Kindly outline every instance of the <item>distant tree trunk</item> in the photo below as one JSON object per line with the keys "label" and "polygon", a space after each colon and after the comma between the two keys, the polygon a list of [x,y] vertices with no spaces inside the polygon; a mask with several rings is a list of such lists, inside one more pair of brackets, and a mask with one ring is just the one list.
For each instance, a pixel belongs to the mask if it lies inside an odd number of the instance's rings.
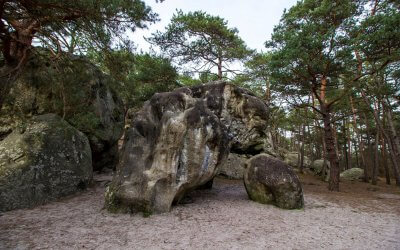
{"label": "distant tree trunk", "polygon": [[304,150],[305,144],[304,146],[305,142],[304,144],[305,136],[305,126],[303,123],[302,127],[301,140],[300,159],[299,166],[300,173],[303,173],[304,163]]}
{"label": "distant tree trunk", "polygon": [[327,170],[326,172],[327,162],[327,158],[326,145],[324,136],[322,136],[323,153],[323,158],[322,175],[322,180],[324,181],[326,177],[326,174]]}
{"label": "distant tree trunk", "polygon": [[400,151],[400,147],[399,138],[397,137],[397,133],[393,123],[391,105],[390,107],[389,101],[385,102],[385,100],[384,99],[382,103],[386,113],[386,116],[389,127],[390,132],[389,136],[388,134],[383,127],[382,132],[387,142],[387,143],[390,153],[393,169],[393,174],[395,175],[396,183],[397,186],[400,186],[400,173],[399,168],[400,154],[399,156]]}
{"label": "distant tree trunk", "polygon": [[[384,132],[380,131],[381,135],[380,134],[381,142],[381,147],[382,153],[381,151],[382,157],[382,163],[384,167],[385,172],[386,184],[389,185],[391,184],[390,173],[388,165],[387,157],[386,152],[386,143],[387,143],[383,135],[383,133]],[[385,114],[386,116],[385,110],[385,106],[383,101],[382,104],[382,126],[384,130],[386,127],[386,125],[385,120],[386,122]]]}
{"label": "distant tree trunk", "polygon": [[[357,168],[360,168],[359,159],[358,150],[359,152],[359,145],[357,144],[357,140],[354,144],[354,151],[355,155],[356,163]],[[358,136],[357,133],[356,136]]]}
{"label": "distant tree trunk", "polygon": [[313,142],[312,138],[313,139],[310,132],[310,123],[307,123],[307,128],[306,126],[307,130],[306,136],[307,134],[305,141],[306,139],[307,143],[306,145],[308,145],[308,151],[310,156],[310,160],[313,160],[314,158],[314,147]]}
{"label": "distant tree trunk", "polygon": [[[377,177],[379,169],[379,148],[380,134],[380,130],[378,124],[376,127],[375,141],[374,148],[374,161],[372,173],[372,179],[371,181],[372,185],[377,185]],[[377,114],[379,120],[380,112],[380,102],[378,99],[378,101],[374,103],[375,107],[375,111]]]}
{"label": "distant tree trunk", "polygon": [[[345,158],[345,163],[344,170],[345,170],[349,169],[349,160],[348,153],[347,142],[345,143],[343,145],[343,154]],[[343,132],[343,136],[346,140],[347,141],[346,122],[343,118],[343,126],[342,128]]]}
{"label": "distant tree trunk", "polygon": [[385,172],[386,184],[389,185],[391,184],[390,175],[390,173],[387,160],[386,151],[386,143],[384,137],[383,139],[382,131],[381,134],[381,138],[382,156],[382,161],[384,168]]}
{"label": "distant tree trunk", "polygon": [[377,177],[379,165],[379,141],[380,131],[378,127],[377,126],[376,132],[374,148],[375,148],[374,157],[374,163],[372,171],[372,179],[371,181],[372,185],[377,185]]}
{"label": "distant tree trunk", "polygon": [[[357,137],[359,149],[358,151],[360,152],[362,164],[364,171],[364,181],[368,183],[367,167],[365,158],[364,153],[365,145],[364,147],[364,142],[361,136],[361,134],[358,128],[357,123],[356,110],[355,110],[353,101],[351,95],[350,97],[350,102],[352,110],[353,115],[353,119],[354,129],[357,135]],[[358,157],[357,158],[358,160]]]}
{"label": "distant tree trunk", "polygon": [[387,101],[386,105],[387,109],[386,113],[387,117],[387,120],[392,137],[392,140],[396,150],[396,154],[399,161],[400,159],[400,141],[395,128],[394,123],[393,125],[392,109],[390,106],[389,101]]}
{"label": "distant tree trunk", "polygon": [[[373,110],[374,117],[377,125],[379,127],[383,134],[385,139],[388,143],[387,144],[389,148],[394,173],[396,181],[396,185],[400,187],[400,180],[399,165],[395,147],[390,143],[391,139],[384,129],[383,128],[378,116],[375,110]],[[370,104],[368,99],[364,91],[361,91],[362,96],[364,100],[368,107],[370,107]],[[388,119],[389,121],[389,116]]]}
{"label": "distant tree trunk", "polygon": [[[371,152],[370,132],[367,118],[364,112],[364,120],[366,127],[367,146],[367,155],[371,156],[368,158],[371,159],[372,159]],[[364,170],[364,174],[365,182],[369,182],[370,177],[369,174],[369,170],[367,162],[366,161],[366,165]],[[370,162],[369,160],[368,162]]]}
{"label": "distant tree trunk", "polygon": [[348,169],[352,168],[352,152],[351,135],[350,127],[349,125],[347,136],[347,143],[348,145],[347,156],[348,154],[347,159],[348,163],[347,167]]}

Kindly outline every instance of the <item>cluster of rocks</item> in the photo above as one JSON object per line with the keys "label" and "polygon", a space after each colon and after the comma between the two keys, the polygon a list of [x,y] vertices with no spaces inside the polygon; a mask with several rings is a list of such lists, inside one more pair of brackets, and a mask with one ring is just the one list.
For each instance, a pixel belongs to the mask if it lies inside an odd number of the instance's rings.
{"label": "cluster of rocks", "polygon": [[[322,159],[317,159],[311,162],[308,157],[304,156],[304,167],[310,170],[314,175],[319,176],[323,176],[325,181],[329,181],[330,175],[330,162],[326,160]],[[343,171],[340,175],[340,179],[343,180],[353,181],[362,179],[364,175],[364,170],[360,168],[354,167]],[[296,152],[288,152],[284,154],[284,162],[290,166],[294,168],[298,168],[298,160],[299,154]]]}
{"label": "cluster of rocks", "polygon": [[91,180],[93,170],[100,170],[104,167],[114,168],[118,160],[118,147],[117,143],[123,131],[124,121],[124,109],[122,101],[111,88],[111,78],[104,74],[95,66],[82,57],[70,56],[56,65],[47,54],[40,50],[29,60],[22,73],[13,86],[0,114],[0,211],[29,207],[68,195],[85,188]]}
{"label": "cluster of rocks", "polygon": [[[141,211],[147,213],[157,213],[169,211],[174,203],[179,202],[188,192],[211,182],[222,166],[233,174],[224,172],[230,176],[247,176],[246,185],[250,198],[258,202],[275,204],[284,208],[301,208],[303,204],[303,193],[297,177],[288,165],[269,160],[270,156],[265,155],[253,157],[246,161],[246,157],[251,154],[257,155],[262,151],[267,123],[268,109],[265,103],[246,90],[224,82],[215,82],[191,88],[181,88],[171,92],[158,94],[148,101],[136,115],[126,133],[121,155],[121,159],[111,184],[106,190],[106,207],[113,212],[126,212]],[[229,168],[233,162],[240,167]],[[267,195],[269,199],[258,199]],[[277,170],[276,174],[269,174]],[[263,193],[256,196],[256,192]]]}
{"label": "cluster of rocks", "polygon": [[216,82],[189,88],[181,88],[171,92],[155,94],[139,111],[132,115],[130,125],[125,132],[124,142],[118,159],[118,141],[122,134],[124,126],[124,108],[122,102],[111,88],[112,80],[84,58],[71,56],[56,65],[45,54],[30,59],[23,73],[14,84],[1,112],[0,127],[0,211],[30,207],[66,196],[85,188],[92,180],[93,171],[116,166],[116,171],[111,184],[107,187],[105,205],[111,212],[125,212],[140,211],[148,213],[169,211],[173,203],[178,203],[190,191],[200,187],[210,187],[216,174],[244,180],[250,198],[261,203],[267,203],[290,209],[303,207],[303,193],[296,175],[289,166],[267,154],[268,150],[266,131],[268,122],[268,107],[263,101],[246,90],[225,82]]}

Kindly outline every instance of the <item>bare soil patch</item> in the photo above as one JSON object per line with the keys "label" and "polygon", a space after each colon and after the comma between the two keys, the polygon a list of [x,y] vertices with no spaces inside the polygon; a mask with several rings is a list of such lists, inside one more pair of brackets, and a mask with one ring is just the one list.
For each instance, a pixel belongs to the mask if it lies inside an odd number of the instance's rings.
{"label": "bare soil patch", "polygon": [[305,210],[283,210],[270,205],[262,205],[249,200],[242,182],[222,179],[216,179],[213,190],[199,190],[192,193],[193,203],[177,206],[169,213],[151,216],[146,218],[141,215],[111,214],[103,209],[104,197],[104,185],[110,176],[99,175],[95,185],[83,193],[32,209],[17,210],[4,213],[0,216],[0,249],[258,249],[262,248],[291,249],[400,249],[400,189],[380,182],[378,186],[357,182],[341,182],[341,193],[332,193],[327,190],[327,184],[310,175],[300,175],[305,193]]}

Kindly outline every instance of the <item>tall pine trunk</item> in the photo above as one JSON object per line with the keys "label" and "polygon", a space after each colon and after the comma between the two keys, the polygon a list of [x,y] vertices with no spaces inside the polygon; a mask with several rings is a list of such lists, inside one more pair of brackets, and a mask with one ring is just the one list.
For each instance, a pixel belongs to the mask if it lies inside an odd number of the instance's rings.
{"label": "tall pine trunk", "polygon": [[331,191],[339,191],[339,183],[340,173],[339,164],[336,151],[335,140],[333,132],[332,124],[331,119],[331,112],[330,108],[325,103],[321,105],[321,110],[323,114],[324,132],[326,147],[328,158],[330,162],[330,176],[328,189]]}

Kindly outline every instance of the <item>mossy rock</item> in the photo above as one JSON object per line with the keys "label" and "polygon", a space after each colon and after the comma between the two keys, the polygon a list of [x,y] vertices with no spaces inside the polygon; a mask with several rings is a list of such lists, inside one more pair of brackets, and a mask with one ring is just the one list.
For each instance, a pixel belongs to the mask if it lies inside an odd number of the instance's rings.
{"label": "mossy rock", "polygon": [[55,113],[62,117],[77,129],[86,134],[92,148],[94,169],[98,170],[104,167],[113,168],[118,161],[117,146],[118,141],[122,134],[124,126],[124,109],[122,101],[111,87],[115,84],[112,78],[102,72],[85,58],[62,53],[61,59],[54,60],[45,50],[36,48],[10,92],[3,109],[0,114],[0,136],[9,133],[26,120],[33,116],[49,113]]}
{"label": "mossy rock", "polygon": [[353,181],[358,180],[362,178],[363,178],[364,174],[364,170],[360,168],[352,168],[347,170],[346,170],[341,173],[340,175],[340,179],[345,180]]}
{"label": "mossy rock", "polygon": [[299,179],[290,166],[277,159],[265,154],[259,154],[247,161],[244,176],[244,183],[250,199],[263,204],[271,204],[286,209],[299,209],[304,207],[304,201],[302,188]]}
{"label": "mossy rock", "polygon": [[5,211],[20,208],[26,208],[45,203],[76,192],[83,189],[89,184],[92,179],[92,162],[90,146],[86,136],[55,114],[44,114],[46,115],[37,116],[28,121],[24,130],[15,130],[0,142],[0,211]]}

